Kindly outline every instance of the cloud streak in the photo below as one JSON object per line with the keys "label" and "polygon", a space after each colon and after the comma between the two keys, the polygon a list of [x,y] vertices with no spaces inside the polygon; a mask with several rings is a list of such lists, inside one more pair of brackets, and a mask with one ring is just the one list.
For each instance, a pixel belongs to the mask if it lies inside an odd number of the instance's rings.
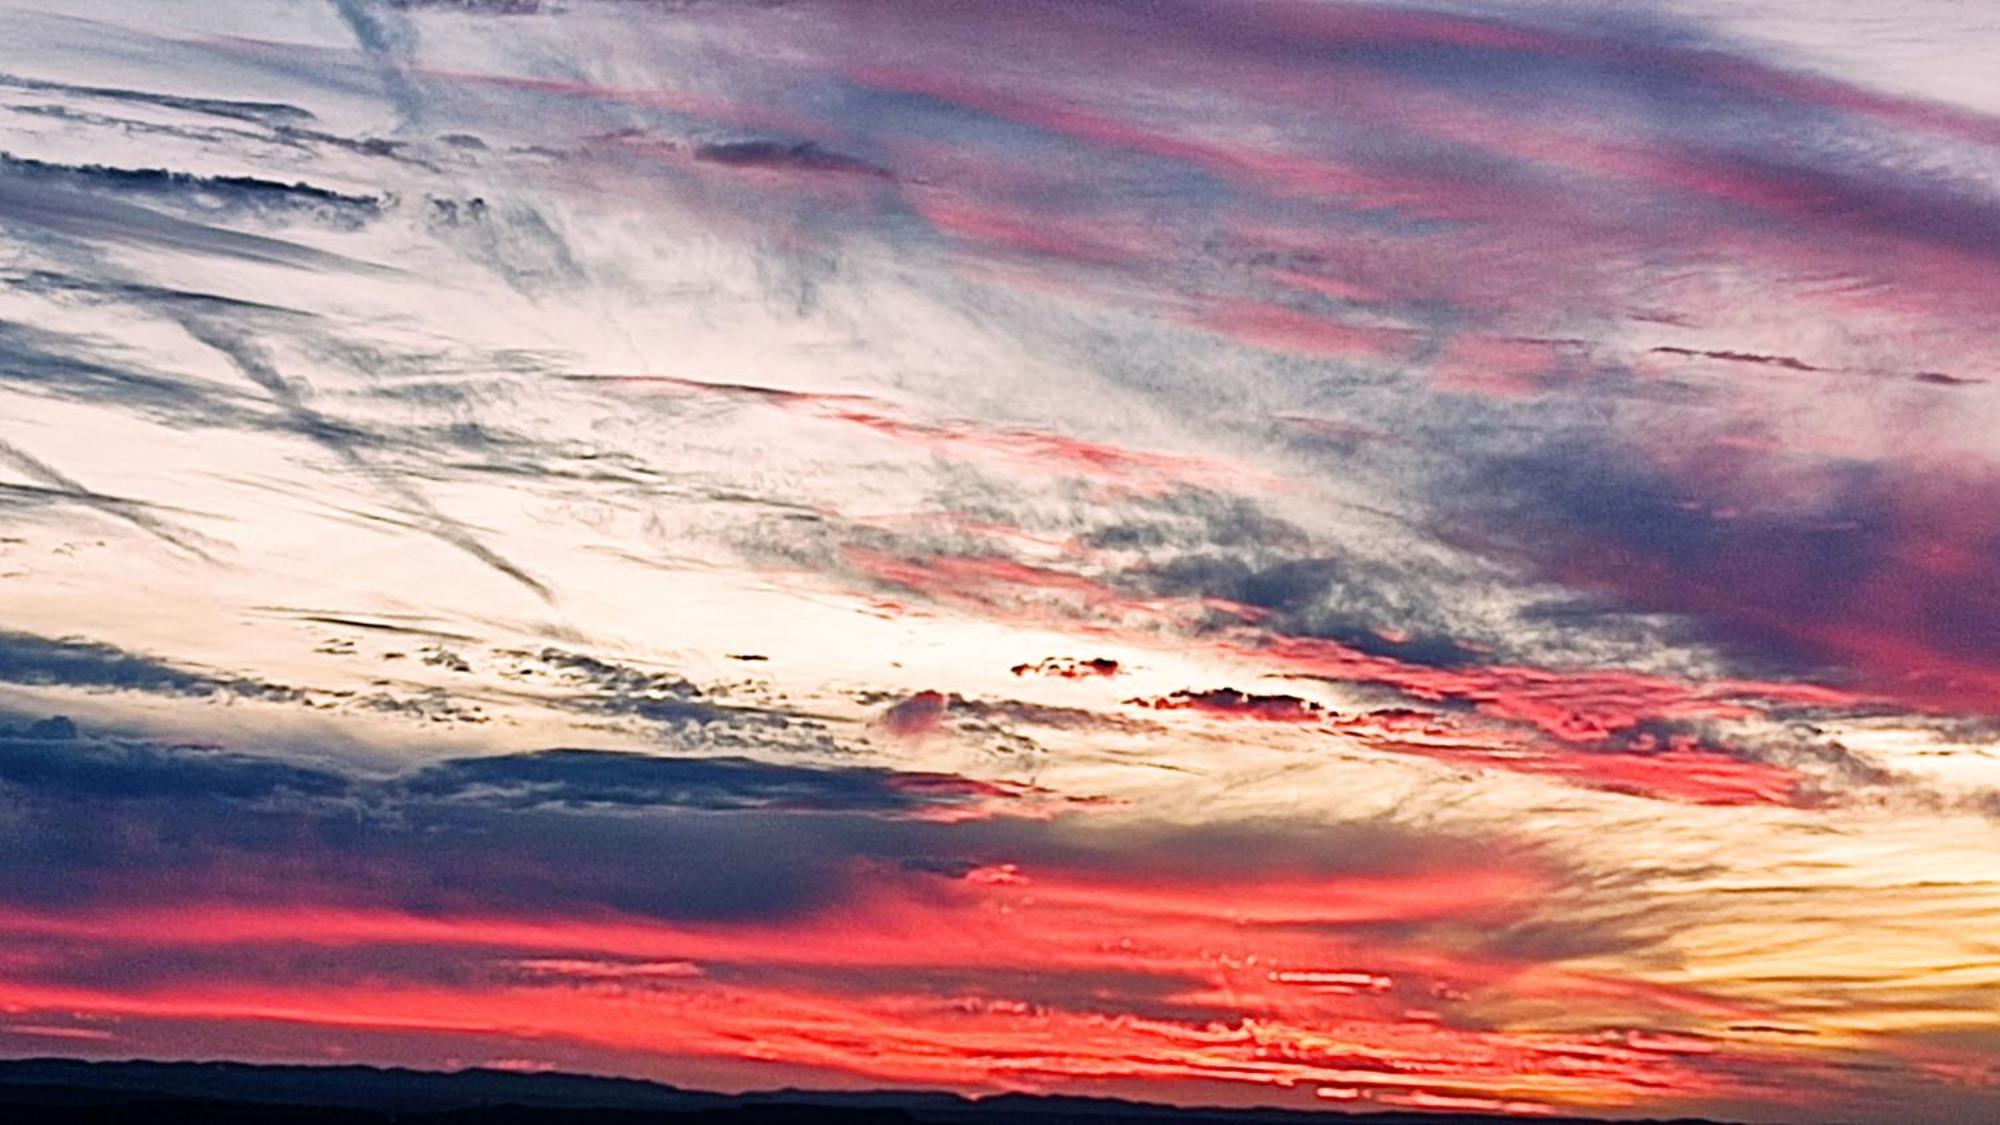
{"label": "cloud streak", "polygon": [[0,48],[0,601],[0,800],[2,1052],[169,1053],[191,1041],[237,1056],[530,1063],[720,1086],[917,1084],[1286,1106],[1972,1122],[1992,1117],[1996,807],[1995,330],[2000,109],[1958,65],[1991,31],[1913,14],[1903,35],[1804,0],[1738,8],[1189,0],[978,5],[219,1],[199,6],[26,4]]}

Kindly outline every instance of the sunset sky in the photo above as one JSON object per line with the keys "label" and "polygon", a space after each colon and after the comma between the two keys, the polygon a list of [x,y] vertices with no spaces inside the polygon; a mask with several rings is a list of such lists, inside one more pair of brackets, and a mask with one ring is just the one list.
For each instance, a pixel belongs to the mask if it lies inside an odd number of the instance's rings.
{"label": "sunset sky", "polygon": [[1970,0],[1362,3],[1311,0],[0,0],[0,1055],[335,1061],[589,1071],[719,1089],[908,1087],[1117,1095],[1178,1103],[1867,1122],[2000,1120],[2000,82],[2000,9]]}

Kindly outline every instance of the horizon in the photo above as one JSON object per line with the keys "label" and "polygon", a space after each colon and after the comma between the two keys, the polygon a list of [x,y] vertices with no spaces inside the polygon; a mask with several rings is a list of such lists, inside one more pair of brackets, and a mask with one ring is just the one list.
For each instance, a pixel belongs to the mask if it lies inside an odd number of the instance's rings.
{"label": "horizon", "polygon": [[[842,1091],[792,1086],[736,1091],[705,1090],[629,1076],[485,1066],[438,1069],[337,1061],[251,1062],[229,1058],[195,1059],[94,1059],[71,1056],[0,1058],[0,1099],[25,1086],[30,1092],[46,1086],[16,1081],[18,1069],[44,1066],[84,1068],[84,1082],[68,1089],[178,1101],[207,1099],[230,1104],[342,1105],[387,1108],[427,1104],[433,1107],[518,1104],[529,1106],[571,1105],[582,1111],[633,1107],[607,1090],[608,1100],[590,1102],[587,1094],[576,1093],[560,1098],[533,1098],[536,1079],[573,1080],[645,1089],[667,1095],[710,1100],[721,1107],[778,1104],[837,1107],[870,1104],[919,1108],[941,1098],[978,1109],[998,1100],[1034,1103],[1091,1103],[1105,1106],[1109,1114],[1125,1108],[1149,1117],[1216,1114],[1250,1118],[1269,1116],[1454,1121],[1496,1121],[1516,1119],[1511,1114],[1398,1109],[1353,1109],[1323,1106],[1185,1104],[1085,1094],[1049,1094],[1014,1091],[961,1092],[936,1088],[879,1087]],[[142,1069],[207,1071],[221,1067],[250,1074],[364,1072],[417,1079],[505,1079],[505,1095],[468,1090],[456,1102],[434,1087],[344,1090],[344,1096],[331,1101],[325,1091],[292,1088],[207,1086],[184,1092],[174,1084],[119,1076],[118,1072]],[[1594,1122],[1610,1119],[1564,1114],[1562,1120]],[[1731,1125],[1708,1119],[1676,1118],[1697,1125]],[[510,1101],[466,1101],[474,1096],[515,1098]],[[670,1112],[672,1101],[650,1103]]]}

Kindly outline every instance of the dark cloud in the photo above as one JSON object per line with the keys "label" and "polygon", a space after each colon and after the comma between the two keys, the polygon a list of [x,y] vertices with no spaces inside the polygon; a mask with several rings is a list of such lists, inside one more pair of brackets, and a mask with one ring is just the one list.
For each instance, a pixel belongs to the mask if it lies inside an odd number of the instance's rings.
{"label": "dark cloud", "polygon": [[1117,714],[1082,708],[1003,698],[967,697],[957,693],[947,695],[951,723],[961,731],[997,735],[1002,744],[1025,750],[1033,746],[1016,732],[1021,728],[1043,728],[1055,730],[1136,732],[1155,729],[1155,724]]}
{"label": "dark cloud", "polygon": [[135,691],[168,696],[207,697],[225,694],[281,701],[303,698],[298,690],[245,677],[214,676],[108,645],[79,639],[51,639],[21,632],[0,631],[0,682],[42,687],[71,687],[92,690]]}
{"label": "dark cloud", "polygon": [[[702,747],[709,751],[834,752],[841,748],[827,718],[778,705],[735,701],[738,692],[758,692],[754,685],[720,683],[704,688],[671,672],[649,671],[551,647],[535,654],[510,649],[497,653],[504,679],[560,689],[544,702],[574,714],[637,719],[671,733],[675,746]],[[428,722],[486,723],[489,699],[468,686],[466,694],[436,686],[398,689],[381,680],[374,691],[334,690],[288,685],[223,671],[203,669],[81,638],[57,638],[0,630],[0,682],[32,687],[135,692],[192,699],[249,699],[321,709],[365,710]],[[470,642],[469,636],[322,614],[298,613],[299,619],[387,634]],[[466,675],[476,670],[472,658],[435,643],[417,650],[426,665]]]}
{"label": "dark cloud", "polygon": [[1252,694],[1229,688],[1201,691],[1180,690],[1163,697],[1127,700],[1128,703],[1156,710],[1182,710],[1275,722],[1314,723],[1330,717],[1319,703],[1288,694]]}
{"label": "dark cloud", "polygon": [[[450,760],[389,777],[247,753],[41,728],[32,735],[25,724],[0,728],[0,847],[19,860],[0,869],[0,901],[75,904],[162,903],[196,894],[251,904],[310,902],[432,911],[504,911],[571,916],[606,909],[666,919],[776,917],[837,899],[889,868],[953,879],[1002,861],[1117,876],[1228,878],[1416,870],[1469,852],[1453,841],[1384,824],[1310,825],[1280,821],[1196,827],[1125,821],[1026,787],[876,767],[782,765],[737,758],[671,758],[588,750],[563,750]],[[1047,819],[1052,803],[1075,813]]]}
{"label": "dark cloud", "polygon": [[149,105],[206,115],[270,125],[287,124],[297,125],[314,121],[316,116],[304,108],[289,104],[183,96],[125,88],[81,85],[10,75],[0,75],[0,86],[36,92]]}
{"label": "dark cloud", "polygon": [[1746,661],[1798,675],[1834,675],[1915,703],[1988,710],[2000,704],[2000,536],[2000,483],[1970,471],[1918,471],[1853,461],[1765,462],[1714,449],[1701,458],[1655,458],[1636,450],[1580,441],[1550,444],[1533,454],[1491,463],[1458,495],[1464,524],[1543,573],[1618,606],[1679,614]]}
{"label": "dark cloud", "polygon": [[387,7],[403,10],[442,10],[484,15],[531,15],[546,11],[550,6],[542,0],[383,0]]}
{"label": "dark cloud", "polygon": [[250,176],[206,176],[160,168],[128,168],[96,164],[58,164],[0,153],[0,175],[77,189],[149,197],[204,214],[244,211],[264,216],[305,214],[343,226],[356,226],[380,216],[391,202],[385,197],[346,194],[300,182],[288,184]]}
{"label": "dark cloud", "polygon": [[397,635],[461,641],[476,640],[471,635],[421,627],[416,625],[297,610],[278,610],[294,616],[299,620],[346,628]]}
{"label": "dark cloud", "polygon": [[698,685],[675,673],[642,669],[582,653],[546,646],[537,653],[516,652],[509,655],[532,660],[599,694],[628,698],[665,697],[684,699],[698,698],[702,693]]}
{"label": "dark cloud", "polygon": [[395,690],[378,681],[378,691],[322,690],[276,683],[248,676],[204,670],[78,638],[53,639],[30,634],[0,631],[0,682],[39,688],[64,688],[95,692],[138,692],[157,696],[216,701],[245,699],[317,710],[360,710],[434,723],[484,723],[490,720],[480,703],[459,698],[439,687]]}
{"label": "dark cloud", "polygon": [[516,661],[512,674],[552,676],[576,693],[562,702],[571,709],[590,713],[629,716],[674,727],[734,727],[749,731],[780,732],[809,717],[795,714],[785,709],[733,702],[727,698],[727,688],[705,688],[675,673],[645,669],[565,649],[546,647],[535,653],[512,651],[502,654]]}
{"label": "dark cloud", "polygon": [[1093,530],[1084,538],[1093,547],[1133,554],[1137,560],[1116,574],[1120,584],[1144,594],[1206,599],[1217,603],[1216,621],[1228,625],[1240,623],[1244,606],[1259,625],[1277,634],[1333,640],[1359,651],[1432,666],[1452,667],[1527,646],[1526,641],[1464,611],[1464,587],[1482,577],[1434,560],[1395,557],[1368,544],[1325,541],[1243,499],[1190,492],[1127,506],[1117,521]]}
{"label": "dark cloud", "polygon": [[1816,372],[1825,370],[1790,356],[1723,350],[1704,350],[1673,346],[1658,346],[1650,349],[1650,353],[1676,356],[1686,358],[1700,358],[1775,367],[1802,372]]}
{"label": "dark cloud", "polygon": [[0,782],[39,801],[77,801],[89,806],[99,802],[140,801],[172,802],[195,798],[223,801],[250,801],[290,794],[330,798],[347,792],[352,782],[341,774],[277,760],[198,748],[167,747],[141,741],[102,740],[81,737],[74,723],[60,717],[37,721],[12,734],[0,729]]}
{"label": "dark cloud", "polygon": [[1437,575],[1423,581],[1404,571],[1355,557],[1316,555],[1286,557],[1276,552],[1256,552],[1245,556],[1211,551],[1170,557],[1131,575],[1152,592],[1218,599],[1264,611],[1257,619],[1266,627],[1283,634],[1334,640],[1357,650],[1433,666],[1453,667],[1481,657],[1449,634],[1455,622],[1448,605],[1426,601],[1424,591],[1437,583]]}
{"label": "dark cloud", "polygon": [[812,142],[789,142],[769,140],[742,140],[698,145],[694,151],[695,158],[700,161],[734,167],[806,172],[852,174],[885,179],[893,178],[888,170],[855,157],[826,149]]}
{"label": "dark cloud", "polygon": [[1983,379],[1961,377],[1942,372],[1927,371],[1914,374],[1912,378],[1919,382],[1937,386],[1956,387],[1982,385],[1987,381]]}
{"label": "dark cloud", "polygon": [[963,779],[869,767],[830,769],[772,764],[731,757],[674,758],[586,749],[557,749],[524,754],[458,759],[424,769],[398,783],[400,791],[430,797],[472,798],[509,807],[555,806],[705,809],[719,812],[764,809],[798,812],[910,813],[927,807],[974,803],[994,797],[1003,791]]}
{"label": "dark cloud", "polygon": [[1168,548],[1195,548],[1269,551],[1306,549],[1311,539],[1299,525],[1266,513],[1253,501],[1213,493],[1191,492],[1150,498],[1119,513],[1119,519],[1090,529],[1083,537],[1087,544],[1101,549],[1147,551]]}
{"label": "dark cloud", "polygon": [[166,901],[193,888],[248,903],[309,900],[432,910],[450,906],[533,912],[608,909],[671,918],[723,918],[784,913],[833,896],[860,874],[854,862],[879,846],[895,851],[896,830],[879,817],[909,814],[928,804],[956,805],[983,793],[978,784],[881,770],[844,771],[761,766],[747,761],[667,761],[600,752],[566,751],[456,761],[391,778],[371,778],[243,754],[87,737],[55,741],[18,734],[0,738],[0,787],[11,811],[0,826],[9,852],[25,859],[0,875],[0,895],[17,901]]}
{"label": "dark cloud", "polygon": [[1121,672],[1120,662],[1112,658],[1099,657],[1086,659],[1070,657],[1049,657],[1035,662],[1026,662],[1014,665],[1009,670],[1015,676],[1026,676],[1030,675],[1066,679],[1080,679],[1092,677],[1114,677]]}

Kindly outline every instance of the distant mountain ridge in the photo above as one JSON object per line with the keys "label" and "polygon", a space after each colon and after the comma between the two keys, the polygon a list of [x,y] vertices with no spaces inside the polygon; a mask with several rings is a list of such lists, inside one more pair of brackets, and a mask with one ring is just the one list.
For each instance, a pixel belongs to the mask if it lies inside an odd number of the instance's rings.
{"label": "distant mountain ridge", "polygon": [[[744,1125],[791,1121],[925,1125],[1110,1125],[1122,1122],[1182,1125],[1300,1125],[1357,1121],[1375,1125],[1435,1125],[1519,1120],[1476,1114],[1191,1108],[1107,1098],[1010,1094],[976,1098],[935,1091],[840,1092],[787,1089],[734,1095],[688,1090],[645,1080],[549,1072],[529,1073],[478,1068],[446,1072],[360,1065],[287,1065],[220,1062],[96,1061],[61,1058],[0,1060],[0,1113],[30,1111],[33,1120],[68,1125],[105,1123],[239,1125],[642,1125],[646,1123]],[[1537,1118],[1560,1125],[1603,1125],[1602,1118]],[[1717,1125],[1696,1119],[1651,1119],[1653,1125]]]}

